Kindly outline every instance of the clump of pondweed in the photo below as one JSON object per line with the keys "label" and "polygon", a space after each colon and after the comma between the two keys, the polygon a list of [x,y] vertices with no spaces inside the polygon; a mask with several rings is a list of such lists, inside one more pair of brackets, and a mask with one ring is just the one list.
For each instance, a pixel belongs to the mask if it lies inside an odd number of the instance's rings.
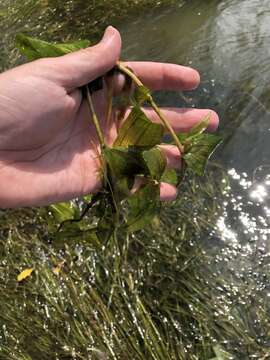
{"label": "clump of pondweed", "polygon": [[[187,169],[199,175],[203,175],[209,157],[221,141],[219,136],[205,133],[209,123],[209,115],[187,133],[176,134],[169,122],[154,100],[150,92],[132,70],[119,60],[114,68],[105,75],[82,87],[82,91],[89,108],[89,119],[94,125],[98,141],[96,147],[100,149],[97,155],[100,160],[102,187],[97,194],[93,195],[84,213],[88,210],[91,211],[96,224],[90,229],[93,237],[105,244],[113,237],[117,237],[118,233],[129,233],[139,230],[149,223],[155,215],[160,205],[159,194],[159,184],[163,182],[178,186],[183,180]],[[17,47],[30,61],[46,57],[56,57],[89,46],[89,41],[83,40],[71,43],[54,44],[20,34],[16,38]],[[95,110],[95,105],[92,99],[92,94],[102,88],[107,98],[105,123],[109,128],[112,121],[116,122],[118,133],[112,145],[108,144],[99,118]],[[171,143],[177,147],[181,155],[181,171],[179,175],[174,169],[167,169],[166,157],[159,146],[162,144],[165,131],[171,136]],[[113,88],[113,77],[116,72],[124,74],[127,80],[124,93],[115,96]],[[143,110],[144,103],[150,106],[160,120],[159,124],[151,122]],[[114,101],[119,101],[117,116],[112,118]],[[142,183],[141,187],[131,195],[135,182],[139,179]],[[124,116],[128,108],[130,112],[124,121]],[[63,212],[63,203],[59,210]],[[57,210],[56,205],[53,210]]]}

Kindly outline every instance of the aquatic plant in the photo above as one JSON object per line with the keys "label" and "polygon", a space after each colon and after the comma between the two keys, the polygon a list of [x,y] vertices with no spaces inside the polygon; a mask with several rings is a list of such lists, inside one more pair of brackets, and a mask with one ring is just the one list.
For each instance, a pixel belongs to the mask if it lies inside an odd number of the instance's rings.
{"label": "aquatic plant", "polygon": [[[161,206],[159,219],[155,217],[150,226],[134,235],[110,241],[109,246],[104,248],[102,243],[88,233],[90,219],[88,215],[79,223],[66,224],[61,238],[56,241],[55,234],[60,221],[80,216],[81,200],[53,208],[9,210],[0,212],[0,358],[13,360],[84,359],[179,359],[183,360],[258,359],[268,359],[270,355],[270,333],[268,292],[270,280],[269,255],[262,256],[255,269],[248,268],[244,273],[221,267],[220,258],[226,265],[232,255],[238,265],[242,249],[231,246],[229,253],[222,247],[215,248],[215,242],[209,236],[219,215],[222,204],[224,188],[228,185],[226,177],[219,166],[212,164],[203,178],[189,177],[180,189],[182,197],[169,206]],[[143,4],[143,0],[120,1],[100,0],[97,9],[93,8],[94,1],[67,1],[20,0],[9,2],[10,21],[5,23],[5,15],[0,15],[4,45],[1,49],[1,63],[8,68],[18,60],[16,52],[10,52],[13,45],[13,36],[23,24],[18,19],[31,18],[31,23],[25,29],[33,35],[53,40],[67,40],[71,28],[77,38],[97,35],[110,22],[130,9]],[[222,100],[222,108],[232,123],[237,116],[238,110]],[[19,283],[16,278],[23,270],[34,268],[32,275]],[[200,249],[203,239],[208,243],[207,254]],[[97,22],[88,21],[90,12]],[[253,265],[257,258],[251,255],[249,259]],[[209,105],[210,99],[203,94],[203,98]],[[101,10],[105,3],[108,11]],[[149,1],[150,6],[158,1]],[[242,100],[237,92],[237,99]]]}
{"label": "aquatic plant", "polygon": [[[83,214],[89,210],[97,225],[91,228],[92,234],[105,243],[119,232],[133,232],[142,228],[151,221],[159,208],[159,186],[161,182],[171,183],[176,186],[182,181],[187,170],[200,175],[204,174],[206,164],[209,157],[221,141],[220,136],[204,133],[209,124],[209,115],[187,133],[176,134],[171,126],[154,100],[150,92],[132,70],[126,66],[123,62],[119,61],[115,67],[107,74],[82,88],[83,93],[89,107],[89,121],[92,121],[95,127],[100,150],[97,156],[100,160],[102,183],[102,188],[97,194],[93,195]],[[87,40],[63,44],[53,44],[20,34],[16,38],[17,45],[23,54],[30,60],[34,60],[45,57],[53,57],[62,55],[90,45]],[[96,112],[92,94],[103,88],[106,93],[107,99],[107,113],[106,126],[110,126],[112,119],[111,115],[113,104],[117,101],[122,103],[117,119],[118,134],[111,147],[107,142],[100,121]],[[171,137],[171,143],[178,147],[182,161],[180,175],[174,169],[166,170],[166,158],[159,145],[162,145],[165,129]],[[125,74],[127,87],[119,96],[114,96],[113,84],[115,72]],[[151,122],[141,107],[146,103],[152,108],[160,120],[159,124]],[[142,182],[141,187],[133,193],[131,193],[137,178]],[[127,108],[131,108],[129,115],[124,119]]]}

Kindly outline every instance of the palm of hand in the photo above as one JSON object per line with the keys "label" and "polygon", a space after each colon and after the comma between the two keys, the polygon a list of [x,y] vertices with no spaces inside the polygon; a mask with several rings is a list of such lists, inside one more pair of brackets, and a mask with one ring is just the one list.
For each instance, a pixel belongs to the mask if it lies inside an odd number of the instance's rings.
{"label": "palm of hand", "polygon": [[[119,58],[121,47],[121,39],[117,30],[109,27],[100,43],[96,46],[57,58],[39,60],[13,69],[0,75],[0,207],[10,207],[43,205],[72,198],[97,191],[101,185],[100,166],[98,151],[99,145],[86,102],[82,100],[81,87],[113,68]],[[135,62],[128,64],[147,87],[153,90],[191,90],[199,84],[199,75],[195,70],[178,65],[168,64]],[[171,108],[162,110],[175,131],[187,131],[209,113],[209,110]],[[103,90],[94,95],[94,103],[107,141],[110,145],[117,134],[116,125],[112,119],[109,126],[105,120],[106,104]],[[175,147],[165,146],[164,150],[167,160],[168,166],[179,166],[181,154]],[[161,197],[164,201],[176,197],[176,189],[168,184],[161,184]],[[218,116],[212,111],[209,129],[216,129],[218,122]],[[151,120],[157,121],[154,113],[146,109]]]}
{"label": "palm of hand", "polygon": [[[9,186],[9,191],[16,194],[16,204],[18,204],[18,199],[22,198],[24,205],[30,205],[38,198],[41,205],[94,192],[99,188],[100,184],[98,149],[98,143],[86,102],[81,100],[82,96],[80,91],[76,90],[69,94],[61,87],[39,77],[33,77],[29,83],[23,79],[17,79],[17,83],[24,83],[24,93],[17,93],[16,88],[12,90],[9,100],[20,104],[18,111],[21,115],[12,114],[13,122],[12,126],[15,130],[12,135],[8,131],[8,136],[1,141],[0,157],[0,167],[1,178],[6,179],[6,183],[1,179],[1,187]],[[103,117],[104,107],[100,104],[97,108],[97,112]],[[24,197],[25,189],[27,189],[28,195],[27,204]],[[109,138],[114,131],[106,129]],[[9,181],[18,178],[19,182]]]}

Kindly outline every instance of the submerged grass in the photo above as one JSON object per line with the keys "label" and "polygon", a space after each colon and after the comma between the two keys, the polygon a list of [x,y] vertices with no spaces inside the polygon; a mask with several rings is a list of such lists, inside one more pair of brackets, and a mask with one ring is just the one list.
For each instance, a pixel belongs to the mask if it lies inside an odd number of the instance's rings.
{"label": "submerged grass", "polygon": [[160,1],[150,0],[119,0],[115,1],[107,0],[92,0],[88,1],[82,0],[70,1],[54,0],[2,0],[0,6],[0,28],[2,36],[0,40],[0,71],[14,66],[19,60],[19,54],[14,48],[14,40],[17,33],[21,32],[25,32],[30,35],[50,41],[63,41],[83,39],[88,39],[96,41],[107,25],[117,25],[120,20],[133,13],[141,16],[146,9],[169,5],[175,3],[175,0],[164,0]]}
{"label": "submerged grass", "polygon": [[[149,229],[119,240],[113,238],[106,244],[95,241],[89,236],[85,235],[83,244],[72,234],[62,245],[54,243],[54,231],[58,225],[48,209],[7,211],[1,213],[0,254],[0,359],[181,359],[267,359],[269,348],[269,304],[263,301],[263,291],[259,291],[248,278],[240,284],[231,272],[229,279],[224,278],[221,269],[215,269],[215,257],[201,250],[200,243],[204,233],[209,233],[218,214],[217,197],[223,193],[222,172],[215,168],[203,182],[193,179],[184,191],[182,198],[170,206],[164,206],[160,215]],[[17,276],[23,269],[34,267],[32,275],[23,282],[17,283]],[[59,273],[52,270],[64,261]],[[251,306],[255,298],[257,307]],[[216,357],[219,352],[223,353],[222,357]]]}

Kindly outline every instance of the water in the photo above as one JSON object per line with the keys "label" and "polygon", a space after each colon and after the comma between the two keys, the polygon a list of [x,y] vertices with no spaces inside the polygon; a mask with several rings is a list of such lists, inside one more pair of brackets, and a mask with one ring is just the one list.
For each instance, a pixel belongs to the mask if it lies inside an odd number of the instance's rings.
{"label": "water", "polygon": [[211,235],[219,238],[221,242],[232,244],[245,244],[255,250],[259,246],[269,254],[270,228],[269,192],[270,188],[270,149],[269,145],[270,135],[270,50],[269,46],[270,34],[269,16],[270,12],[270,2],[255,0],[228,0],[224,1],[190,1],[162,12],[154,11],[138,19],[129,20],[120,27],[122,33],[124,46],[124,58],[157,60],[194,66],[201,74],[202,82],[198,90],[184,95],[189,100],[184,103],[181,94],[168,94],[160,97],[164,105],[205,107],[214,109],[220,114],[220,132],[225,139],[215,158],[223,164],[231,181],[231,187],[225,191],[223,203],[223,214],[217,221],[216,232]]}
{"label": "water", "polygon": [[270,298],[269,258],[270,258],[270,148],[268,144],[270,139],[270,25],[269,21],[270,9],[270,0],[237,0],[211,1],[191,0],[163,10],[157,9],[138,17],[131,17],[122,22],[119,26],[123,39],[123,59],[162,61],[190,65],[199,70],[202,80],[200,87],[195,92],[158,94],[159,100],[168,106],[205,107],[214,109],[220,116],[220,133],[224,138],[224,143],[219,149],[214,159],[224,167],[230,182],[218,199],[221,210],[218,214],[214,228],[202,237],[207,250],[215,251],[213,270],[229,276],[232,272],[234,276],[228,292],[233,291],[244,282],[249,284],[249,294],[245,293],[239,302],[245,303],[253,295],[263,294],[262,301]]}
{"label": "water", "polygon": [[[219,200],[220,209],[214,229],[203,235],[201,240],[207,251],[215,254],[211,265],[216,275],[228,278],[227,294],[235,292],[239,294],[239,306],[255,303],[258,308],[265,302],[269,302],[270,290],[269,266],[270,260],[270,114],[270,25],[269,21],[270,9],[270,1],[251,0],[197,1],[188,2],[162,12],[155,11],[137,19],[130,19],[121,25],[124,47],[124,58],[163,61],[194,66],[201,73],[202,83],[196,91],[185,93],[184,102],[182,94],[166,94],[158,97],[164,105],[212,108],[220,115],[220,132],[225,140],[214,158],[224,166],[230,184],[225,189]],[[269,336],[263,335],[258,318],[251,316],[250,323],[258,340],[269,346]]]}

